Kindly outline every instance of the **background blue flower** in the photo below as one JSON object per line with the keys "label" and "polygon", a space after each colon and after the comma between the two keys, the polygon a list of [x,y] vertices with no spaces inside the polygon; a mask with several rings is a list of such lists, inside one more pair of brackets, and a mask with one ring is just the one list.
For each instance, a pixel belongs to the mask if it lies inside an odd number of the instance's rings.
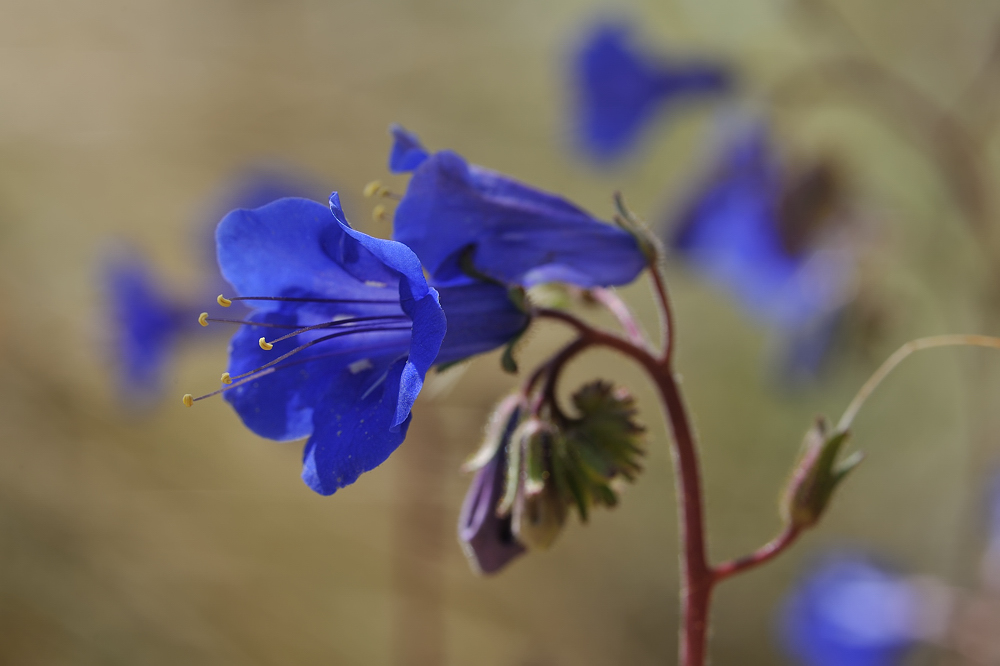
{"label": "background blue flower", "polygon": [[573,60],[573,72],[575,125],[581,146],[594,160],[604,162],[619,158],[635,145],[642,129],[657,115],[675,105],[728,90],[732,84],[731,72],[721,64],[694,61],[670,60],[641,51],[632,41],[630,28],[620,23],[604,23],[596,26],[583,41]]}
{"label": "background blue flower", "polygon": [[528,286],[558,280],[584,287],[620,285],[633,281],[646,265],[634,239],[627,232],[598,220],[561,197],[540,191],[503,175],[466,162],[463,158],[450,150],[427,154],[413,135],[395,125],[392,129],[395,140],[388,165],[393,172],[413,170],[413,176],[394,216],[394,238],[412,248],[431,275],[435,285],[469,281],[469,266],[463,266],[463,259],[470,262],[474,271],[503,284]]}
{"label": "background blue flower", "polygon": [[179,337],[197,326],[198,311],[176,302],[162,291],[147,264],[135,252],[110,258],[105,267],[105,288],[113,329],[112,343],[118,359],[118,376],[122,397],[133,403],[147,401],[157,395],[162,386],[163,370]]}
{"label": "background blue flower", "polygon": [[794,225],[805,220],[783,218],[782,202],[787,183],[786,174],[770,151],[766,129],[753,125],[739,131],[725,148],[711,176],[668,233],[667,243],[686,263],[713,283],[731,293],[749,314],[783,330],[797,331],[828,315],[844,304],[853,260],[843,250],[833,251],[811,236],[804,242],[799,241],[799,231],[806,235],[815,229],[799,229]]}
{"label": "background blue flower", "polygon": [[799,583],[785,602],[781,615],[781,638],[787,652],[806,666],[889,666],[900,663],[908,648],[912,646],[919,600],[915,592],[906,580],[857,555],[840,554],[823,561]]}

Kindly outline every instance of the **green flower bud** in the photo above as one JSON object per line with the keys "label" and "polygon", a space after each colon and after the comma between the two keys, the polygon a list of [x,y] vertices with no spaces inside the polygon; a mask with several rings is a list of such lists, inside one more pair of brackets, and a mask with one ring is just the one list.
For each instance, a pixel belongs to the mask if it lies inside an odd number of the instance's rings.
{"label": "green flower bud", "polygon": [[809,528],[816,524],[824,512],[837,486],[863,460],[863,454],[858,451],[838,462],[838,456],[849,435],[848,431],[829,431],[825,419],[818,419],[805,435],[800,456],[785,490],[781,504],[782,516],[786,523],[798,529]]}

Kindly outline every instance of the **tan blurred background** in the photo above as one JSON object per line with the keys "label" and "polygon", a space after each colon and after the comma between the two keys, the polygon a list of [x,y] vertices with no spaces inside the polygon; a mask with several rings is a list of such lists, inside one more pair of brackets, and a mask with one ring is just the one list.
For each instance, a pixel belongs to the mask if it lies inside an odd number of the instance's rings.
{"label": "tan blurred background", "polygon": [[[343,193],[347,214],[364,230],[387,236],[390,225],[370,222],[371,203],[359,195],[366,181],[385,177],[389,122],[401,122],[433,148],[452,147],[471,159],[573,199],[603,217],[611,216],[610,193],[621,188],[637,211],[658,220],[702,173],[711,112],[688,112],[648,133],[645,149],[619,169],[594,171],[570,150],[566,126],[565,54],[587,24],[609,10],[634,19],[651,48],[727,57],[745,72],[743,94],[761,109],[772,85],[822,56],[861,49],[950,109],[991,52],[1000,10],[997,0],[835,0],[856,35],[778,0],[680,0],[630,3],[430,0],[412,2],[112,0],[4,2],[0,33],[0,634],[1,664],[459,664],[531,666],[675,663],[677,611],[676,528],[670,462],[654,398],[638,372],[605,355],[586,356],[569,377],[612,376],[636,389],[650,430],[649,468],[618,509],[570,526],[551,551],[523,558],[495,579],[470,574],[453,534],[467,479],[458,472],[491,405],[513,383],[491,354],[420,399],[408,441],[389,462],[329,499],[315,495],[299,481],[300,443],[278,444],[253,437],[221,399],[185,411],[178,397],[213,389],[225,361],[225,341],[215,336],[187,346],[168,375],[166,396],[152,413],[134,413],[115,399],[98,276],[103,247],[114,237],[142,247],[171,289],[188,294],[207,278],[195,240],[217,187],[247,164],[276,159]],[[811,104],[778,109],[775,129],[790,151],[831,150],[848,166],[860,196],[877,214],[882,242],[876,273],[889,310],[888,324],[869,354],[848,354],[813,387],[783,389],[769,368],[767,336],[727,299],[675,266],[668,273],[677,304],[680,370],[703,445],[712,552],[716,560],[744,553],[771,537],[779,526],[774,501],[805,429],[819,412],[835,417],[881,358],[911,336],[989,329],[985,264],[933,162],[891,127],[850,105]],[[855,443],[870,454],[819,529],[779,561],[722,587],[716,598],[712,647],[715,664],[784,664],[774,644],[774,608],[805,561],[831,544],[858,544],[916,571],[965,585],[975,579],[981,485],[1000,452],[992,396],[1000,395],[1000,355],[947,349],[915,358],[888,382],[858,419]],[[541,359],[563,332],[546,327],[532,336],[521,363]],[[655,324],[645,284],[624,291],[650,328]],[[980,145],[996,159],[997,141],[983,137]]]}

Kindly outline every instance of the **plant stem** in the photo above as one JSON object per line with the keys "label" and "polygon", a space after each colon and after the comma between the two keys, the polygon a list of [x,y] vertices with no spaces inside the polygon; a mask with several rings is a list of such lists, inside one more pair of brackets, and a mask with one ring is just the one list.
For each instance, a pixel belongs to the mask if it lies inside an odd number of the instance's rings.
{"label": "plant stem", "polygon": [[[703,493],[695,438],[668,355],[672,349],[673,330],[668,328],[668,338],[662,356],[655,356],[650,351],[614,334],[596,329],[570,314],[556,310],[541,309],[536,311],[537,316],[558,320],[575,328],[581,337],[574,345],[601,346],[616,350],[630,358],[643,368],[656,385],[665,408],[673,442],[672,451],[675,463],[682,549],[682,587],[681,591],[682,621],[680,640],[680,666],[703,666],[707,653],[707,635],[711,593],[716,581],[715,573],[708,563],[706,547]],[[661,281],[657,289],[663,303],[667,303]],[[672,321],[665,311],[666,321]]]}
{"label": "plant stem", "polygon": [[769,542],[750,554],[718,565],[714,569],[716,583],[770,561],[783,552],[796,541],[802,530],[792,525],[786,525],[782,532]]}

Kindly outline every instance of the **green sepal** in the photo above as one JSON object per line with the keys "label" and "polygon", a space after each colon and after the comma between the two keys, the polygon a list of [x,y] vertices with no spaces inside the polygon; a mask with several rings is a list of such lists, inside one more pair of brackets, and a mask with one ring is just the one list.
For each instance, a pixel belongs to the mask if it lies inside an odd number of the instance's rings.
{"label": "green sepal", "polygon": [[520,393],[513,393],[501,400],[491,413],[484,430],[483,440],[478,450],[463,463],[462,470],[466,472],[475,472],[488,464],[504,441],[505,436],[512,425],[511,421],[517,419],[522,400]]}
{"label": "green sepal", "polygon": [[514,433],[507,445],[507,467],[505,478],[504,492],[496,511],[498,516],[505,516],[510,514],[516,500],[521,478],[521,456],[524,440],[524,431],[528,427],[528,423],[522,423]]}
{"label": "green sepal", "polygon": [[662,254],[660,241],[644,222],[639,219],[625,204],[623,196],[620,192],[615,192],[614,201],[618,214],[614,218],[615,223],[634,238],[640,250],[650,267],[656,267]]}
{"label": "green sepal", "polygon": [[838,462],[838,457],[850,434],[847,430],[829,432],[825,419],[818,419],[805,435],[800,456],[785,491],[782,502],[782,516],[786,523],[798,529],[806,529],[816,524],[826,510],[835,490],[847,476],[864,458],[863,452],[858,451]]}

